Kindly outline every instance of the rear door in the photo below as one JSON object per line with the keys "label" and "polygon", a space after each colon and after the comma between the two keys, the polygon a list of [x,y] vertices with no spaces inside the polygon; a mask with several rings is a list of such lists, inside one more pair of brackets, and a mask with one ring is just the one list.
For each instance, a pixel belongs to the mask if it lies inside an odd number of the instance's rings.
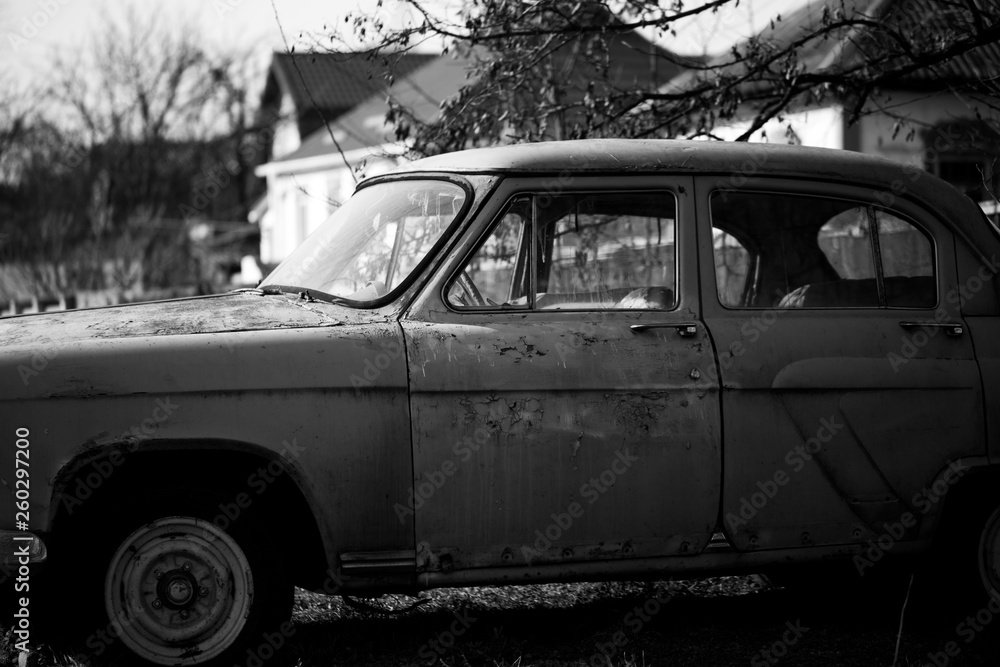
{"label": "rear door", "polygon": [[944,298],[957,288],[954,242],[949,230],[924,211],[902,201],[892,210],[877,206],[869,189],[760,179],[737,189],[715,189],[706,181],[698,183],[704,317],[718,350],[718,365],[710,373],[721,380],[725,454],[722,517],[727,536],[740,550],[853,543],[876,538],[910,511],[918,520],[902,539],[913,538],[936,499],[924,493],[951,460],[983,451],[981,388],[972,343],[956,303]]}
{"label": "rear door", "polygon": [[531,179],[505,181],[456,253],[403,320],[410,374],[414,474],[412,498],[397,499],[403,515],[413,510],[421,571],[644,557],[698,552],[707,544],[717,520],[721,466],[718,397],[715,387],[700,378],[700,369],[713,358],[712,349],[698,311],[694,232],[676,223],[692,215],[691,179],[654,177],[592,178],[564,183]]}

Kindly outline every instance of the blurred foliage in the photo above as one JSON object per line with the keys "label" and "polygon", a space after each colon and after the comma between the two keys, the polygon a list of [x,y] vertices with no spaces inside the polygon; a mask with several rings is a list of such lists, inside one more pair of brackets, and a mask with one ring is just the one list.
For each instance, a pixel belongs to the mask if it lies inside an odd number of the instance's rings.
{"label": "blurred foliage", "polygon": [[88,49],[69,58],[55,57],[50,77],[27,90],[0,79],[0,264],[21,274],[21,282],[37,294],[65,293],[75,290],[109,290],[121,294],[171,286],[204,284],[215,279],[209,258],[192,247],[191,226],[204,221],[244,222],[255,198],[263,192],[263,185],[253,174],[253,168],[267,157],[258,148],[254,95],[260,74],[254,71],[248,53],[215,53],[203,46],[205,39],[193,25],[171,26],[154,15],[145,20],[130,12],[118,19],[107,16]]}

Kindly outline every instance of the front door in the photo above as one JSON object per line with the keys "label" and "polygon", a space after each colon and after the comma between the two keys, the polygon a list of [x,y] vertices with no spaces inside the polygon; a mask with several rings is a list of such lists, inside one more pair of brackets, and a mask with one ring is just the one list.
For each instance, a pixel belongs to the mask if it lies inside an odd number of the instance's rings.
{"label": "front door", "polygon": [[400,513],[414,512],[419,570],[425,571],[698,553],[706,546],[717,522],[721,466],[718,391],[699,374],[714,354],[698,309],[694,233],[676,223],[692,216],[691,180],[684,177],[579,178],[557,194],[535,181],[510,179],[502,183],[453,255],[403,320],[410,376],[414,477],[411,497],[398,501]]}
{"label": "front door", "polygon": [[948,461],[982,452],[983,424],[980,383],[972,344],[955,302],[945,297],[957,289],[954,240],[947,228],[921,208],[901,200],[892,211],[878,205],[869,190],[760,179],[737,189],[713,189],[709,181],[699,182],[699,223],[704,315],[718,351],[718,364],[711,374],[721,380],[725,443],[722,519],[728,538],[740,550],[866,542],[909,522],[904,540],[915,537],[922,519],[940,499],[926,493]]}

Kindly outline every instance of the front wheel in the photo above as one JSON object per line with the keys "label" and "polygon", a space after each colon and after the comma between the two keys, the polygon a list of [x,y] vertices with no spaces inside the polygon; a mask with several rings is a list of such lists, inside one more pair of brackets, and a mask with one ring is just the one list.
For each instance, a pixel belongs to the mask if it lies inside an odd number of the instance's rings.
{"label": "front wheel", "polygon": [[144,521],[121,540],[106,565],[104,587],[104,610],[124,648],[150,665],[227,665],[267,642],[273,652],[278,625],[290,617],[293,589],[262,528],[249,515],[241,516],[224,530],[208,519],[206,509],[217,505],[203,503],[200,510],[177,511],[186,503],[168,503],[150,520]]}
{"label": "front wheel", "polygon": [[986,522],[979,541],[978,560],[980,578],[985,592],[991,597],[1000,599],[1000,507],[989,518]]}

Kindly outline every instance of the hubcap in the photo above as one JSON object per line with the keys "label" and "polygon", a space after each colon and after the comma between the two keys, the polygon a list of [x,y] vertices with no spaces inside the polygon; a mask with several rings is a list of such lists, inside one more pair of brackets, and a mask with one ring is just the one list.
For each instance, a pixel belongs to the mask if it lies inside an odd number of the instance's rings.
{"label": "hubcap", "polygon": [[979,565],[981,578],[986,592],[992,597],[1000,599],[1000,509],[997,509],[987,522],[980,541],[979,556]]}
{"label": "hubcap", "polygon": [[143,526],[123,541],[110,563],[105,584],[105,606],[114,627],[124,643],[136,654],[156,664],[199,664],[216,656],[232,645],[245,624],[253,600],[253,581],[246,555],[232,537],[207,521],[191,517],[167,517]]}

